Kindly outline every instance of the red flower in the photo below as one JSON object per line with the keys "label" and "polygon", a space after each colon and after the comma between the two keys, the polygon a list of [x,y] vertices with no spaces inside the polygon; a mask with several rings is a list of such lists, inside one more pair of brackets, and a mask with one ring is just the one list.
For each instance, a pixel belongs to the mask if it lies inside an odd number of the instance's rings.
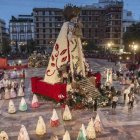
{"label": "red flower", "polygon": [[55,67],[55,63],[51,63],[51,66],[54,67]]}
{"label": "red flower", "polygon": [[55,46],[55,50],[58,51],[59,47],[59,45],[57,43]]}
{"label": "red flower", "polygon": [[58,57],[58,53],[57,54],[56,52],[55,57]]}
{"label": "red flower", "polygon": [[61,62],[62,62],[66,61],[67,57],[68,56],[66,56],[62,58]]}
{"label": "red flower", "polygon": [[51,59],[52,57],[52,61],[54,61],[54,56],[52,55]]}
{"label": "red flower", "polygon": [[64,49],[60,54],[60,55],[64,55],[66,53],[67,49]]}

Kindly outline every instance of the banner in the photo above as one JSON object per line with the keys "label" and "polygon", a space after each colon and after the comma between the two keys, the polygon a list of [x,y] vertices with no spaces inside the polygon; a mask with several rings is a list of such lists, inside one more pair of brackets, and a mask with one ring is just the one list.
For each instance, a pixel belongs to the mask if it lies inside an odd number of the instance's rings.
{"label": "banner", "polygon": [[7,59],[5,58],[0,58],[0,68],[3,68],[7,67],[8,63]]}

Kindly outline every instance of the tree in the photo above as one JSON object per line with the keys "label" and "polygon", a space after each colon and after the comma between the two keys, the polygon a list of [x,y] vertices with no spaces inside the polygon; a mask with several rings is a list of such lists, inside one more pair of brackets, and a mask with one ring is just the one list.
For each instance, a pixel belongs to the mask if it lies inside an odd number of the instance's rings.
{"label": "tree", "polygon": [[83,47],[84,50],[89,51],[94,50],[98,50],[98,48],[93,41],[88,41],[90,42],[84,42],[82,43]]}
{"label": "tree", "polygon": [[36,45],[36,42],[32,39],[30,40],[28,40],[27,43],[27,49],[28,53],[32,53],[35,49]]}
{"label": "tree", "polygon": [[5,38],[3,38],[2,45],[2,53],[4,54],[8,54],[11,50],[11,48],[9,44],[10,44],[10,43],[9,39]]}
{"label": "tree", "polygon": [[[124,34],[123,37],[123,42],[125,46],[125,50],[128,51],[132,51],[130,47],[129,48],[130,43],[131,45],[133,41],[134,42],[138,44],[140,44],[140,23],[136,23],[138,24],[132,24]],[[140,50],[139,51],[140,53]]]}

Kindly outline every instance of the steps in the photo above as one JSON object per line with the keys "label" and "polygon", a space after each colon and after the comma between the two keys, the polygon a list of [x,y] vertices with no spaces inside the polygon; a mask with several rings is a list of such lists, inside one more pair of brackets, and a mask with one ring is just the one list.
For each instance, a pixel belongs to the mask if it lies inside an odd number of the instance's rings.
{"label": "steps", "polygon": [[91,82],[88,78],[86,78],[82,79],[82,80],[77,82],[78,85],[80,89],[80,93],[85,96],[85,101],[87,102],[91,102],[99,96],[100,94],[98,90],[96,88]]}

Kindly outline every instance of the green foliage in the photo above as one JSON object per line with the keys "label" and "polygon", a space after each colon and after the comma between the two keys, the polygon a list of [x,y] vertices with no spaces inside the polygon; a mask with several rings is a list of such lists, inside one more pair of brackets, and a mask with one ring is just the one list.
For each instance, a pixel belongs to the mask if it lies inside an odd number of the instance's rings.
{"label": "green foliage", "polygon": [[11,48],[9,44],[10,44],[10,42],[7,38],[3,38],[2,47],[1,45],[2,49],[1,47],[2,51],[3,54],[8,54],[11,50]]}
{"label": "green foliage", "polygon": [[32,39],[31,41],[30,39],[27,43],[27,49],[28,53],[32,53],[35,49],[36,45],[35,41]]}
{"label": "green foliage", "polygon": [[[130,43],[131,45],[133,41],[134,42],[138,44],[140,44],[140,23],[135,24],[131,25],[125,33],[124,32],[123,38],[123,42],[125,46],[125,50],[127,51],[131,51],[131,48],[129,47]],[[140,48],[139,51],[140,53]]]}

